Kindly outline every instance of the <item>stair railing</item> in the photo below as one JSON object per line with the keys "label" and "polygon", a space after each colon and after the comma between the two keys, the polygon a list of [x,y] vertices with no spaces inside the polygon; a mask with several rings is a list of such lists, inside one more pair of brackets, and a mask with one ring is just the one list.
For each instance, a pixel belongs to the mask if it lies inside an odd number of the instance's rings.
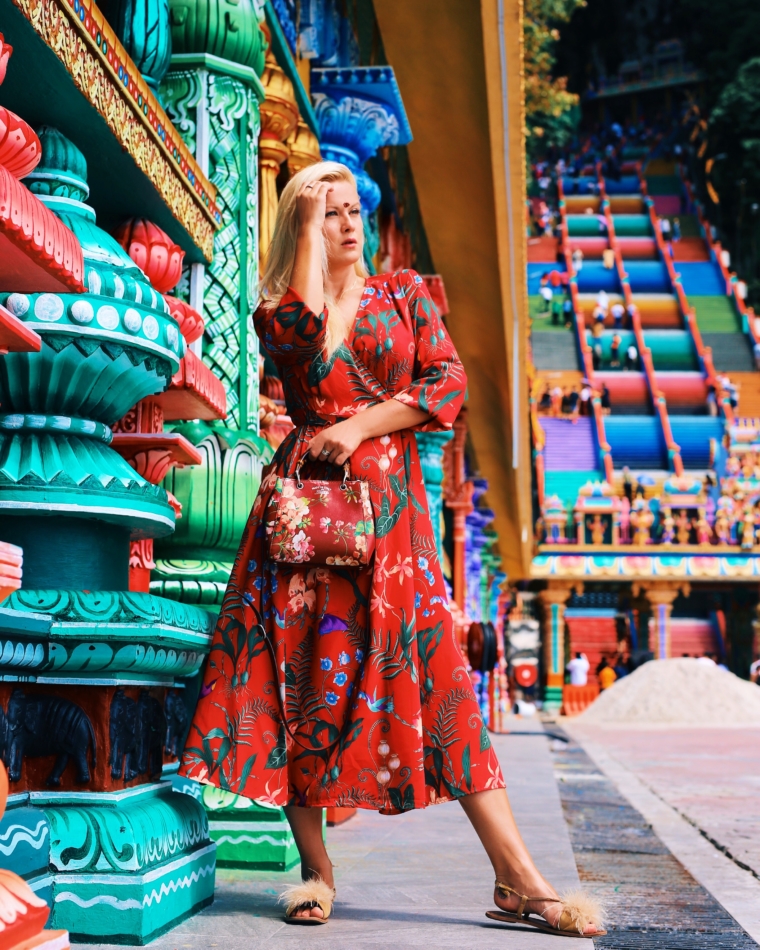
{"label": "stair railing", "polygon": [[536,378],[530,393],[529,401],[534,461],[536,477],[537,496],[539,507],[543,511],[545,495],[545,466],[544,453],[546,441],[546,434],[540,422],[538,411],[538,389],[541,382]]}
{"label": "stair railing", "polygon": [[[633,328],[639,354],[645,373],[654,409],[659,418],[670,461],[676,474],[683,475],[683,464],[680,452],[680,447],[674,440],[667,410],[667,404],[665,396],[658,386],[651,350],[646,346],[639,312],[633,301],[633,296],[617,239],[614,233],[614,225],[607,201],[605,210],[611,235],[626,306],[631,314]],[[601,166],[599,166],[601,188],[605,187],[601,174]],[[647,194],[644,202],[652,202]],[[659,234],[659,228],[655,226],[655,235]],[[650,208],[650,221],[652,216]]]}
{"label": "stair railing", "polygon": [[595,377],[592,352],[586,337],[585,317],[579,303],[576,275],[572,263],[572,255],[569,244],[569,236],[563,190],[560,190],[560,206],[562,240],[561,249],[565,258],[567,270],[570,276],[569,287],[572,306],[574,328],[584,371],[592,392],[591,404],[594,415],[598,443],[606,481],[611,485],[614,474],[614,465],[611,452],[611,447],[607,441],[601,404],[600,388]]}

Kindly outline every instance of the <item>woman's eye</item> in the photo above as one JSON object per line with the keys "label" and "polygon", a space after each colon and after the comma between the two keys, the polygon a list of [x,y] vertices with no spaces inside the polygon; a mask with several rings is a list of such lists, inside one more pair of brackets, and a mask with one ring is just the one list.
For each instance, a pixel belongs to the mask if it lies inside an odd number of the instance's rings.
{"label": "woman's eye", "polygon": [[361,213],[360,209],[356,208],[351,210],[350,214],[354,215],[358,215]]}
{"label": "woman's eye", "polygon": [[337,216],[337,212],[334,210],[330,211],[327,211],[325,215],[326,217],[331,216]]}

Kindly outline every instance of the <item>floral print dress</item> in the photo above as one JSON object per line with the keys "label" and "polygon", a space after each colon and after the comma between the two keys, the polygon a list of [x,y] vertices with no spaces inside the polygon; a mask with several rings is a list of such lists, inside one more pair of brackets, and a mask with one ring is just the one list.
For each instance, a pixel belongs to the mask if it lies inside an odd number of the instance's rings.
{"label": "floral print dress", "polygon": [[[368,481],[374,514],[375,556],[368,568],[350,564],[361,545],[362,530],[351,529],[349,541],[335,533],[342,555],[325,565],[289,564],[268,560],[265,510],[280,477],[291,476],[316,432],[391,397],[431,414],[421,430],[449,429],[462,406],[467,382],[464,370],[422,278],[412,270],[368,278],[350,338],[328,359],[325,354],[326,312],[317,315],[290,289],[274,311],[258,310],[253,320],[263,347],[278,366],[294,428],[267,467],[237,555],[216,628],[200,696],[182,760],[182,774],[270,805],[359,806],[393,814],[505,785],[454,632],[432,529],[414,433],[410,429],[365,441],[351,457],[352,477]],[[305,461],[301,477],[340,480],[342,471],[331,464]],[[291,541],[303,545],[297,526],[313,513],[294,510]],[[339,532],[345,526],[327,524],[320,529]]]}

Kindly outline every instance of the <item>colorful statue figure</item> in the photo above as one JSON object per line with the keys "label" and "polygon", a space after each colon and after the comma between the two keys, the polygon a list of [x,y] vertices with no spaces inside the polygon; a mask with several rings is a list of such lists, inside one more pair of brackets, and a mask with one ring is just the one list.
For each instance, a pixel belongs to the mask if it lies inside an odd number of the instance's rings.
{"label": "colorful statue figure", "polygon": [[677,518],[676,517],[677,539],[679,544],[688,544],[689,542],[691,527],[691,522],[685,509],[681,509]]}
{"label": "colorful statue figure", "polygon": [[698,508],[698,518],[693,521],[696,532],[698,545],[703,546],[709,546],[711,542],[712,531],[706,517],[704,508]]}
{"label": "colorful statue figure", "polygon": [[637,546],[644,546],[650,542],[650,529],[654,520],[654,516],[647,503],[643,498],[637,498],[630,512],[630,522],[634,529],[633,544]]}
{"label": "colorful statue figure", "polygon": [[741,537],[741,546],[742,550],[752,550],[755,542],[755,511],[751,504],[747,504],[744,509],[741,528],[742,532]]}
{"label": "colorful statue figure", "polygon": [[731,523],[726,507],[720,506],[717,511],[714,526],[714,530],[718,544],[727,545],[731,544]]}
{"label": "colorful statue figure", "polygon": [[661,544],[668,546],[672,545],[675,537],[675,524],[670,508],[665,508],[663,509]]}
{"label": "colorful statue figure", "polygon": [[592,545],[600,545],[604,543],[605,525],[600,514],[596,514],[591,518],[587,519],[587,526],[591,534]]}

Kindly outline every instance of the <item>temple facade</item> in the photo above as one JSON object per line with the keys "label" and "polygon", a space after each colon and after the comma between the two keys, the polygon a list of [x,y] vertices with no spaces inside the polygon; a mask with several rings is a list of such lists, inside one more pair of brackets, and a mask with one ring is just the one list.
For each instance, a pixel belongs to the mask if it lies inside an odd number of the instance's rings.
{"label": "temple facade", "polygon": [[[225,584],[265,465],[292,426],[276,368],[260,355],[251,319],[282,188],[293,174],[322,158],[344,162],[357,177],[366,233],[365,262],[372,273],[415,267],[460,344],[468,310],[449,300],[447,276],[438,271],[416,183],[417,168],[435,177],[432,164],[409,154],[416,131],[383,38],[401,43],[401,19],[383,31],[371,4],[344,5],[333,0],[241,0],[224,13],[206,0],[150,0],[96,5],[92,0],[2,0],[0,26],[0,582],[0,755],[10,778],[7,810],[0,824],[0,866],[19,874],[51,911],[50,925],[81,941],[144,944],[212,902],[219,867],[287,870],[298,858],[283,811],[176,776]],[[486,721],[495,729],[509,704],[503,639],[505,574],[497,527],[505,506],[494,512],[478,460],[488,441],[470,425],[479,410],[463,410],[451,433],[418,435],[428,500],[457,632]],[[352,810],[332,809],[326,822],[347,821]]]}

